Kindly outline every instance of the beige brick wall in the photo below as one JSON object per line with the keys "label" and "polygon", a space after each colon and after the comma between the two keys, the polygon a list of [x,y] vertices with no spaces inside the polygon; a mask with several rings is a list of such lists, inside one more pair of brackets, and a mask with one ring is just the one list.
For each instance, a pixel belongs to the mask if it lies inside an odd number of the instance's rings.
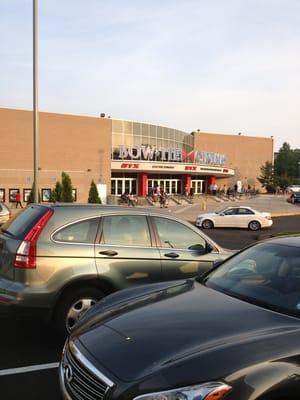
{"label": "beige brick wall", "polygon": [[235,176],[232,178],[218,180],[217,183],[220,188],[225,184],[229,186],[233,187],[237,180],[242,181],[242,185],[245,186],[251,185],[261,189],[261,184],[257,181],[257,177],[261,174],[260,167],[267,161],[273,161],[273,139],[264,137],[253,137],[241,135],[220,134],[201,132],[195,132],[194,135],[195,140],[194,143],[196,150],[208,151],[225,154],[226,158],[226,166],[235,169]]}
{"label": "beige brick wall", "polygon": [[[87,202],[89,186],[92,179],[97,183],[106,183],[110,194],[111,158],[111,120],[104,118],[88,117],[40,112],[39,117],[39,188],[52,188],[60,177],[62,171],[68,172],[72,180],[73,187],[77,189],[78,202]],[[8,201],[8,188],[19,188],[23,194],[23,188],[31,188],[33,177],[33,155],[32,112],[12,109],[0,109],[0,188],[6,188],[6,197]]]}

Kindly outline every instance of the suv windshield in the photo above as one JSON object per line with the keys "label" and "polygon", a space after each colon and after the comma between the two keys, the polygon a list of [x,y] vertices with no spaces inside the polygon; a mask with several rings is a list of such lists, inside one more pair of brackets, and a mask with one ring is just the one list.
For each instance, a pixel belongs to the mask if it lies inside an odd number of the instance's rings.
{"label": "suv windshield", "polygon": [[279,311],[296,316],[300,316],[300,248],[288,245],[269,243],[262,243],[249,248],[225,262],[219,267],[208,275],[203,282],[206,286],[226,293],[230,295],[274,310]]}
{"label": "suv windshield", "polygon": [[26,208],[22,211],[16,214],[7,222],[0,227],[0,231],[8,234],[16,239],[22,240],[34,225],[48,209],[47,207],[38,205],[33,205]]}

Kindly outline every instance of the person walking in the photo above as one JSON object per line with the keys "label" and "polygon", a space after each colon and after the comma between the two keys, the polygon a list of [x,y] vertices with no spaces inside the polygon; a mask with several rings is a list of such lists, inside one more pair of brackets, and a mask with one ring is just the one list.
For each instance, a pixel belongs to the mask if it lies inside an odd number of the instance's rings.
{"label": "person walking", "polygon": [[136,205],[137,201],[137,200],[133,194],[132,192],[131,192],[128,197],[128,204],[129,208],[130,206],[134,207]]}
{"label": "person walking", "polygon": [[22,209],[23,207],[23,206],[21,202],[21,197],[19,189],[16,194],[16,199],[15,197],[16,201],[16,207],[17,209],[19,204]]}
{"label": "person walking", "polygon": [[162,208],[166,207],[167,194],[166,193],[162,188],[160,191],[159,200],[160,204],[160,208]]}

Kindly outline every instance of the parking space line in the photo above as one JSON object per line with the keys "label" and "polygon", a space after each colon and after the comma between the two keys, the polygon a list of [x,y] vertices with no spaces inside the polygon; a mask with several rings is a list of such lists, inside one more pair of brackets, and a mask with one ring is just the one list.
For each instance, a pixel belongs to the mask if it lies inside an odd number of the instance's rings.
{"label": "parking space line", "polygon": [[58,362],[54,363],[50,363],[46,364],[35,365],[24,367],[22,367],[7,369],[0,370],[0,376],[4,376],[11,375],[27,373],[44,370],[58,368],[59,364]]}

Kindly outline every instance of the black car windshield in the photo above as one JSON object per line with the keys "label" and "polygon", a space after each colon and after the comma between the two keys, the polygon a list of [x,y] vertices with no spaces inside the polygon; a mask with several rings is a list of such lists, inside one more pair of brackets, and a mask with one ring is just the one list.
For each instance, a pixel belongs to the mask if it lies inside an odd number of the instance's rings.
{"label": "black car windshield", "polygon": [[225,262],[219,267],[210,273],[203,282],[206,286],[226,293],[230,295],[264,307],[295,316],[300,316],[300,247],[283,244],[273,243],[261,243],[245,250]]}

